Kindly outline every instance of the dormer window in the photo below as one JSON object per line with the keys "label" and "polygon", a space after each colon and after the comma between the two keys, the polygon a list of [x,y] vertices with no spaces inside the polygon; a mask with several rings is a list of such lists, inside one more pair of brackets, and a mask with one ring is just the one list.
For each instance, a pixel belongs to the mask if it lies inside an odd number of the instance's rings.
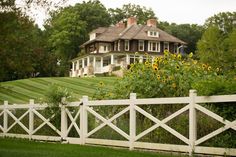
{"label": "dormer window", "polygon": [[91,33],[90,36],[90,40],[92,40],[96,38],[96,33]]}
{"label": "dormer window", "polygon": [[155,31],[148,31],[148,36],[151,37],[159,37],[159,32]]}

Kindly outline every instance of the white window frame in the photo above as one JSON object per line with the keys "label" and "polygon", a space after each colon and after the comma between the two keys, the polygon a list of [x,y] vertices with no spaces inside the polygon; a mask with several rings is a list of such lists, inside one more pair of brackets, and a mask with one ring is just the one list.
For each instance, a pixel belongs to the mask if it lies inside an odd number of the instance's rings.
{"label": "white window frame", "polygon": [[[160,52],[160,42],[156,41],[148,41],[148,51],[151,52]],[[153,46],[154,44],[156,48],[154,49],[156,50],[153,50]]]}
{"label": "white window frame", "polygon": [[148,36],[153,37],[158,37],[159,39],[159,32],[155,31],[148,31]]}
{"label": "white window frame", "polygon": [[[164,50],[168,49],[167,50],[169,51],[169,42],[164,42],[163,47]],[[167,48],[166,49],[165,44],[168,44]]]}
{"label": "white window frame", "polygon": [[129,51],[129,44],[130,44],[129,40],[125,40],[124,42],[126,43],[124,45],[125,51]]}
{"label": "white window frame", "polygon": [[118,42],[118,49],[116,50],[120,51],[121,44],[120,43],[120,39]]}
{"label": "white window frame", "polygon": [[[138,50],[140,51],[144,51],[144,47],[145,43],[144,45],[144,40],[139,40],[138,45]],[[143,49],[140,49],[141,44],[142,42],[142,45]]]}
{"label": "white window frame", "polygon": [[178,43],[175,43],[174,46],[174,53],[179,53],[178,50]]}

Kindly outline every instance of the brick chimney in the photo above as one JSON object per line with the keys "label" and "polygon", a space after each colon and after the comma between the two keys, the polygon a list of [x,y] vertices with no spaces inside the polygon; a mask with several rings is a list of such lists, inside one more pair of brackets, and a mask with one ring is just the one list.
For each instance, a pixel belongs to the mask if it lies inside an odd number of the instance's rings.
{"label": "brick chimney", "polygon": [[150,19],[148,20],[147,21],[147,26],[156,27],[157,25],[157,20],[155,19]]}
{"label": "brick chimney", "polygon": [[133,25],[137,25],[137,21],[135,17],[130,17],[129,19],[128,17],[127,23],[127,27],[129,27]]}
{"label": "brick chimney", "polygon": [[121,22],[118,22],[116,25],[116,27],[121,28],[125,28],[125,22],[124,24],[121,20]]}

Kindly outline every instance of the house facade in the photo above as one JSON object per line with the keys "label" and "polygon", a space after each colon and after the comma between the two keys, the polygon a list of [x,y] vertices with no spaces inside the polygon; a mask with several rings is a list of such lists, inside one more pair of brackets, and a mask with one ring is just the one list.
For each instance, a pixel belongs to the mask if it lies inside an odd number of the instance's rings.
{"label": "house facade", "polygon": [[137,24],[136,18],[131,17],[127,19],[127,24],[120,22],[114,26],[106,27],[101,27],[94,30],[89,34],[90,38],[89,41],[85,42],[81,47],[85,53],[83,55],[72,60],[72,68],[70,72],[70,77],[78,77],[98,74],[109,73],[116,70],[125,68],[132,63],[136,61],[141,62],[145,62],[146,58],[146,53],[153,58],[157,56],[163,55],[164,50],[168,50],[172,53],[179,53],[179,49],[185,45],[185,42],[177,38],[158,28],[156,19],[149,19],[146,25],[141,25]]}

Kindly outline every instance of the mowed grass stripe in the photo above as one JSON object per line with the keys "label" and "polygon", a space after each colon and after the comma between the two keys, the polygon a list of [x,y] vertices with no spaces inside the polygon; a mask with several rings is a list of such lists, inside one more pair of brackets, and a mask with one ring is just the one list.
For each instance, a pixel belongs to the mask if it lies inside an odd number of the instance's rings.
{"label": "mowed grass stripe", "polygon": [[8,95],[19,100],[28,100],[29,97],[28,96],[24,94],[19,91],[15,91],[7,88],[3,88],[1,91],[1,93],[2,93],[6,95]]}
{"label": "mowed grass stripe", "polygon": [[[99,82],[102,82],[100,81],[92,81],[94,82],[82,79],[73,79],[73,80],[72,82],[70,78],[66,78],[63,80],[67,82],[71,81],[71,83],[76,84],[74,85],[79,84],[80,84],[89,88],[93,87],[91,88],[97,88],[99,84]],[[103,81],[105,84],[105,88],[109,89],[113,88],[113,84],[115,81],[109,84],[108,83]]]}
{"label": "mowed grass stripe", "polygon": [[83,82],[80,80],[76,81],[76,79],[71,80],[73,79],[68,79],[64,78],[66,79],[55,79],[62,82],[68,83],[74,86],[79,86],[80,88],[83,87],[86,89],[90,88],[89,89],[96,87],[96,83],[92,83],[88,84],[88,82]]}
{"label": "mowed grass stripe", "polygon": [[82,87],[80,86],[74,86],[74,85],[69,83],[65,83],[65,82],[54,79],[52,79],[48,78],[49,81],[52,81],[57,84],[66,88],[69,88],[67,89],[77,92],[75,91],[90,95],[93,94],[94,90],[94,89]]}
{"label": "mowed grass stripe", "polygon": [[18,92],[23,93],[24,93],[24,94],[27,98],[29,95],[29,98],[34,98],[32,99],[38,98],[43,96],[42,92],[43,93],[42,91],[40,95],[40,91],[34,91],[34,88],[29,89],[29,87],[27,90],[27,86],[24,86],[22,82],[22,86],[21,84],[17,84],[16,86],[11,86],[13,87],[12,90],[13,91],[20,93]]}
{"label": "mowed grass stripe", "polygon": [[0,102],[2,105],[4,101],[9,101],[7,102],[11,104],[16,103],[24,103],[27,101],[20,99],[19,99],[11,95],[5,94],[1,92],[0,95]]}
{"label": "mowed grass stripe", "polygon": [[77,100],[79,100],[83,95],[87,95],[91,98],[96,90],[96,89],[101,81],[105,84],[104,88],[110,89],[112,88],[114,83],[117,79],[118,78],[112,77],[82,78],[56,77],[53,77],[49,78],[37,78],[25,79],[13,81],[4,82],[0,82],[0,86],[4,87],[0,89],[0,99],[1,105],[5,99],[6,100],[7,100],[11,103],[28,103],[30,98],[31,99],[35,99],[36,103],[38,98],[42,98],[44,97],[48,90],[51,84],[55,84],[66,88],[73,93],[73,97]]}

